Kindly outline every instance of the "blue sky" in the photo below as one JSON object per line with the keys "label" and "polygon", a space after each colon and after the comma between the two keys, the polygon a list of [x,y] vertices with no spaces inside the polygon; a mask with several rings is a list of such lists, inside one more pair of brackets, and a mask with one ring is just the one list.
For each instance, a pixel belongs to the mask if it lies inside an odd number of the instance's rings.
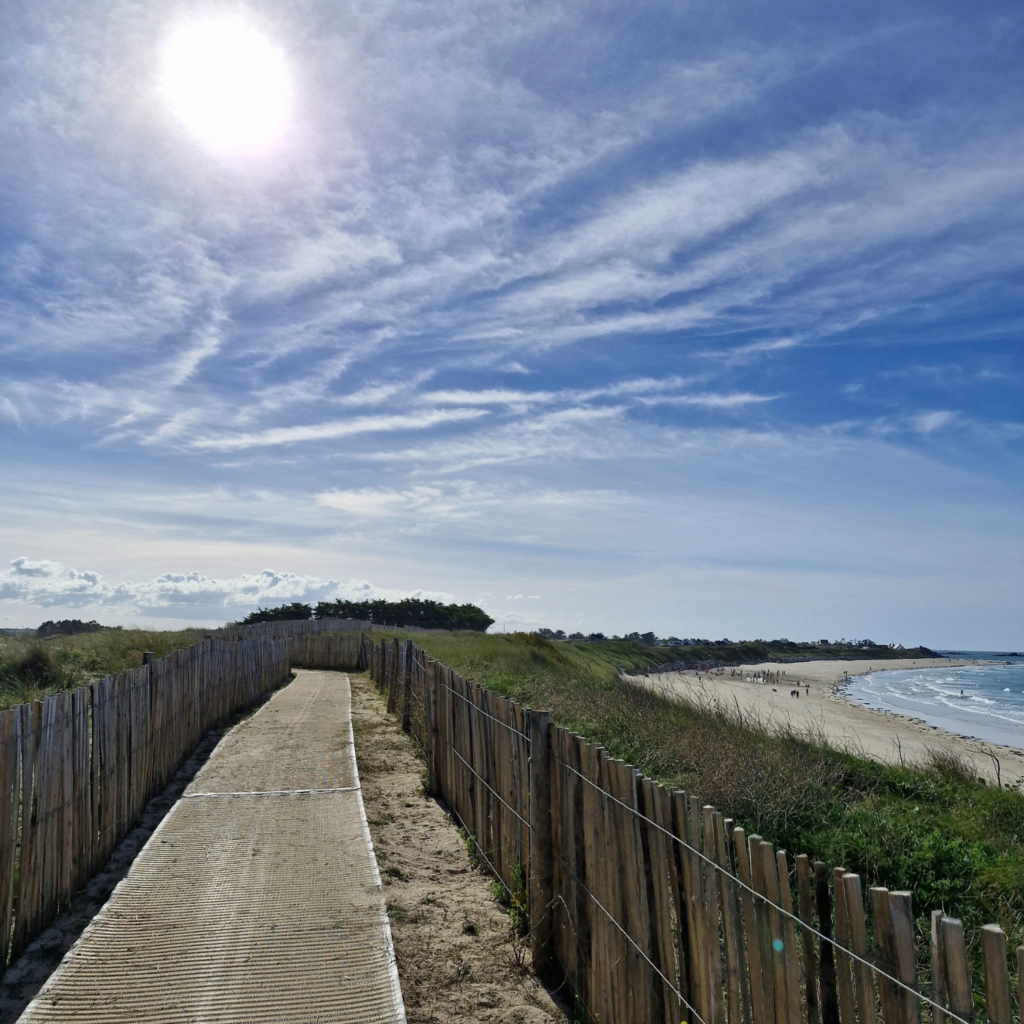
{"label": "blue sky", "polygon": [[[1017,4],[523,3],[180,3],[11,0],[0,18],[0,627],[73,615],[126,623],[221,622],[277,600],[420,593],[482,604],[502,625],[721,637],[847,637],[982,648],[1024,644],[1022,271],[1024,267],[1024,18]],[[212,154],[174,117],[156,88],[163,47],[178,24],[226,12],[259,30],[284,56],[293,87],[290,114],[278,144],[251,156]]]}

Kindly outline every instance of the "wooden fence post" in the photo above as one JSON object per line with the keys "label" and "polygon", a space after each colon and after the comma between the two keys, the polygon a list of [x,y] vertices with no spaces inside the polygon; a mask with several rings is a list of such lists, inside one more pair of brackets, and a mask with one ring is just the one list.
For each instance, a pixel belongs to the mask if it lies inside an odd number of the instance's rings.
{"label": "wooden fence post", "polygon": [[875,991],[873,973],[866,962],[869,954],[861,881],[859,875],[848,873],[843,876],[842,882],[844,890],[851,948],[861,960],[854,961],[854,972],[856,979],[856,993],[859,1024],[875,1024]]}
{"label": "wooden fence post", "polygon": [[[888,888],[877,886],[869,889],[871,901],[875,935],[875,959],[876,967],[889,977],[898,977],[892,921]],[[900,1024],[900,1009],[901,1005],[900,990],[886,977],[879,977],[878,982],[880,1002],[884,1024]]]}
{"label": "wooden fence post", "polygon": [[844,884],[845,867],[835,867],[833,871],[833,885],[835,926],[837,994],[839,1003],[840,1017],[844,1024],[855,1024],[855,1009],[853,985],[851,972],[853,962],[846,951],[850,945],[850,941]]}
{"label": "wooden fence post", "polygon": [[933,1024],[947,1024],[948,1018],[944,1008],[947,1006],[946,991],[946,973],[944,951],[941,932],[941,920],[943,915],[941,910],[934,910],[931,915],[930,948],[931,970],[931,998],[937,1005],[933,1010]]}
{"label": "wooden fence post", "polygon": [[446,776],[443,769],[450,755],[444,746],[450,746],[447,727],[442,734],[441,723],[441,709],[448,707],[448,702],[442,699],[441,688],[441,664],[434,660],[424,658],[426,681],[430,691],[432,711],[431,722],[433,756],[430,761],[430,775],[428,781],[431,796],[437,799],[444,797],[443,780]]}
{"label": "wooden fence post", "polygon": [[19,812],[19,765],[18,710],[13,709],[0,712],[0,974],[6,965],[12,925],[15,865]]}
{"label": "wooden fence post", "polygon": [[412,640],[407,640],[401,647],[400,669],[402,676],[402,691],[403,695],[402,714],[402,729],[406,732],[410,732],[412,688]]}
{"label": "wooden fence post", "polygon": [[[898,891],[889,893],[890,912],[892,925],[898,979],[916,992],[917,982],[915,956],[914,925],[911,897],[910,891]],[[920,1024],[920,1012],[919,1001],[914,994],[904,989],[900,989],[900,1000],[903,1012],[902,1017],[905,1024]]]}
{"label": "wooden fence post", "polygon": [[1024,1006],[1024,945],[1017,948],[1017,964],[1018,972],[1017,976],[1018,990],[1018,1007]]}
{"label": "wooden fence post", "polygon": [[433,684],[433,673],[430,669],[430,663],[422,649],[414,646],[413,651],[421,667],[422,688],[424,705],[424,742],[428,779],[427,788],[429,795],[436,797],[437,787],[437,743],[436,724],[437,712],[435,688]]}
{"label": "wooden fence post", "polygon": [[819,941],[819,972],[821,996],[820,1005],[823,1024],[839,1024],[839,1013],[836,983],[837,983],[832,942],[831,908],[829,900],[826,865],[822,862],[815,860],[814,867],[816,906],[819,921],[818,930],[826,938]]}
{"label": "wooden fence post", "polygon": [[1012,1024],[1013,1015],[1006,955],[1006,936],[998,925],[990,924],[981,927],[982,941],[985,964],[986,986],[986,1013],[991,1024]]}
{"label": "wooden fence post", "polygon": [[798,885],[799,916],[805,927],[801,929],[805,991],[807,1010],[808,1024],[820,1024],[817,984],[817,963],[814,953],[814,939],[811,929],[813,925],[813,902],[811,886],[811,873],[809,857],[804,853],[795,857]]}
{"label": "wooden fence post", "polygon": [[944,917],[941,921],[941,930],[947,975],[947,990],[950,1011],[962,1020],[969,1022],[973,1020],[974,1006],[969,967],[966,952],[963,926],[960,920]]}
{"label": "wooden fence post", "polygon": [[382,653],[382,661],[385,671],[385,679],[388,690],[386,710],[390,713],[395,713],[397,706],[397,692],[398,674],[397,670],[399,641],[395,638],[392,642],[382,641],[383,648]]}
{"label": "wooden fence post", "polygon": [[528,710],[530,746],[529,797],[530,838],[529,867],[529,905],[531,946],[534,970],[540,977],[549,974],[554,964],[553,951],[553,886],[552,879],[553,865],[550,811],[551,763],[550,734],[550,713]]}

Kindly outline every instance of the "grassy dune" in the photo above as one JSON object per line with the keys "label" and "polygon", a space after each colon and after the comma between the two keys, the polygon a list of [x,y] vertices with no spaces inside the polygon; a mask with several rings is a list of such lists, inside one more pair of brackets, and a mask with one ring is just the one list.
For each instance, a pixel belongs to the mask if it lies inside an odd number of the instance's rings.
{"label": "grassy dune", "polygon": [[0,709],[42,698],[50,694],[86,685],[96,678],[141,666],[143,651],[153,651],[158,658],[203,639],[204,631],[195,629],[167,632],[125,629],[107,629],[102,631],[48,639],[0,637]]}
{"label": "grassy dune", "polygon": [[618,679],[617,667],[635,671],[659,658],[659,652],[630,643],[552,643],[531,635],[452,634],[414,637],[429,653],[466,675],[534,707],[550,708],[555,721],[599,742],[652,777],[689,790],[778,846],[859,872],[867,882],[913,891],[915,910],[921,915],[939,907],[963,919],[976,949],[979,925],[997,920],[1007,932],[1013,949],[1024,940],[1024,794],[983,784],[953,758],[911,768],[895,768],[832,749],[817,737],[769,732],[757,722],[664,696]]}

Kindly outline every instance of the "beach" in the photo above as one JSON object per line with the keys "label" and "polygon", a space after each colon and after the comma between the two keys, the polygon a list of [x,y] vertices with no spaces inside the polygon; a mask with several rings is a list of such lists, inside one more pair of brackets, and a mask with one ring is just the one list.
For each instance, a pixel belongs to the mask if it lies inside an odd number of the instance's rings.
{"label": "beach", "polygon": [[1024,749],[991,743],[950,732],[916,718],[863,706],[845,697],[844,689],[850,678],[883,671],[965,666],[979,663],[942,658],[890,661],[815,661],[785,664],[773,663],[722,668],[711,671],[682,671],[632,678],[652,687],[696,701],[717,703],[721,708],[754,716],[770,726],[826,740],[830,745],[891,763],[922,763],[932,750],[951,750],[971,761],[978,775],[993,783],[1000,777],[1003,785],[1019,786],[1024,779]]}

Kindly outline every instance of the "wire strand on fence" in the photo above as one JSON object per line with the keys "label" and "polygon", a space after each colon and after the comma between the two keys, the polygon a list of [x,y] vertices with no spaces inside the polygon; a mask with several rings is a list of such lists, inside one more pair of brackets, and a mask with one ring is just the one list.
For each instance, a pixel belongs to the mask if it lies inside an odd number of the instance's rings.
{"label": "wire strand on fence", "polygon": [[452,804],[448,803],[449,811],[459,821],[459,826],[472,840],[476,854],[480,856],[488,866],[495,878],[511,897],[513,895],[512,891],[502,878],[500,874],[483,851],[472,831],[468,828],[456,809]]}
{"label": "wire strand on fence", "polygon": [[454,746],[449,747],[455,755],[466,767],[494,796],[503,805],[525,825],[529,830],[531,827],[530,823],[525,819],[500,796],[472,767],[459,753]]}
{"label": "wire strand on fence", "polygon": [[972,1024],[905,983],[882,970],[875,964],[857,954],[831,937],[825,935],[794,914],[772,902],[763,894],[759,893],[725,868],[672,832],[648,818],[639,811],[609,793],[576,769],[553,754],[553,760],[578,776],[608,799],[619,805],[694,854],[708,865],[726,876],[735,884],[818,938],[840,950],[847,956],[871,969],[876,976],[883,978],[938,1010],[959,1024]]}
{"label": "wire strand on fence", "polygon": [[530,745],[531,739],[526,733],[522,732],[508,723],[502,721],[479,708],[475,703],[444,682],[441,682],[441,686],[465,702],[475,711],[482,716],[495,722],[508,730],[521,740]]}
{"label": "wire strand on fence", "polygon": [[707,1024],[698,1012],[675,986],[650,958],[614,917],[593,894],[582,880],[573,872],[570,876],[587,894],[651,967],[701,1024]]}

